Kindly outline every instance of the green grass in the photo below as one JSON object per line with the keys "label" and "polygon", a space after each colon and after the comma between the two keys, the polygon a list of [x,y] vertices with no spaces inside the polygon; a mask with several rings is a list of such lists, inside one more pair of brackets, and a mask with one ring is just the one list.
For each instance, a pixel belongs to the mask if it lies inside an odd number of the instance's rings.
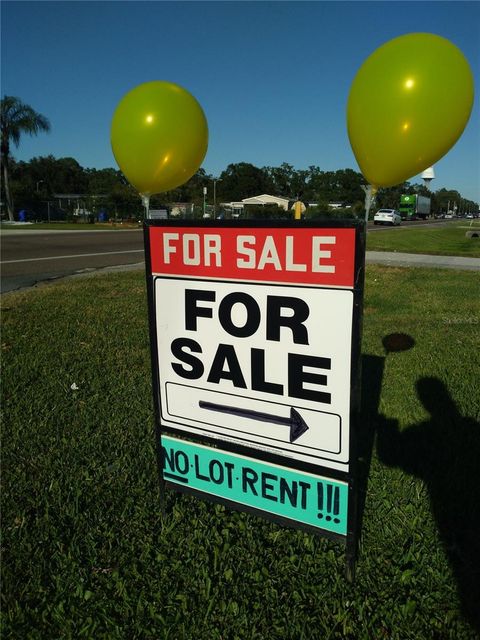
{"label": "green grass", "polygon": [[384,251],[396,251],[406,253],[476,257],[480,257],[480,238],[468,239],[465,235],[466,231],[473,229],[480,231],[480,223],[476,221],[470,227],[470,220],[459,223],[450,223],[444,227],[401,227],[397,229],[393,229],[370,232],[367,235],[367,250]]}
{"label": "green grass", "polygon": [[[367,270],[364,328],[364,426],[376,427],[378,441],[371,462],[356,583],[352,586],[343,579],[344,549],[320,537],[274,525],[260,518],[168,492],[165,517],[160,514],[154,440],[145,287],[142,273],[116,274],[51,285],[2,297],[3,423],[2,472],[3,555],[1,620],[4,638],[32,639],[79,638],[111,639],[274,640],[474,639],[474,629],[464,616],[479,580],[467,571],[479,570],[480,527],[478,485],[479,426],[463,417],[479,418],[478,377],[478,275],[469,272],[371,267]],[[382,337],[397,332],[409,334],[416,343],[411,350],[385,355]],[[411,438],[402,443],[400,434],[431,434],[431,438]]]}

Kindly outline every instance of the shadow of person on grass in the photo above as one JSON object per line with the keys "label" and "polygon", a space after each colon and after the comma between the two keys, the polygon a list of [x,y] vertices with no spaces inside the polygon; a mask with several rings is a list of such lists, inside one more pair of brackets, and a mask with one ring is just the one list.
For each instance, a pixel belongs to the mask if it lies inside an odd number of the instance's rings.
{"label": "shadow of person on grass", "polygon": [[463,614],[476,629],[480,630],[480,424],[473,419],[461,415],[443,383],[435,378],[421,378],[416,385],[419,398],[430,415],[429,419],[400,431],[396,421],[383,419],[378,426],[377,437],[377,451],[381,461],[390,466],[396,466],[424,481],[429,493],[432,510],[445,551],[457,582]]}

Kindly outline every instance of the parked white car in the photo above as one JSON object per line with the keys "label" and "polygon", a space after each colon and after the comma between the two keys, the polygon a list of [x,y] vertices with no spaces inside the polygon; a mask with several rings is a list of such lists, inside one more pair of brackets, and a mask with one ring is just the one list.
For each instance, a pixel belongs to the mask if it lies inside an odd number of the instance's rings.
{"label": "parked white car", "polygon": [[374,218],[374,225],[382,224],[399,225],[401,224],[401,215],[397,210],[393,209],[380,209],[375,213]]}

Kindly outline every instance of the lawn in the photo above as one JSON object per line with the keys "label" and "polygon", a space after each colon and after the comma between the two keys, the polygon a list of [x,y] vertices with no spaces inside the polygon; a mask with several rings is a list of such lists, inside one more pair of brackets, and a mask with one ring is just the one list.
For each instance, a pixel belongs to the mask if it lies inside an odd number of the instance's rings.
{"label": "lawn", "polygon": [[[478,334],[478,276],[475,272],[367,267],[363,351],[363,428],[366,444],[373,429],[377,432],[370,465],[367,445],[362,467],[369,471],[360,554],[354,586],[344,581],[344,548],[323,538],[273,524],[259,518],[171,492],[166,496],[166,516],[160,513],[154,439],[145,286],[143,273],[133,272],[66,281],[29,291],[2,295],[3,427],[2,466],[2,637],[23,639],[86,638],[105,639],[290,640],[386,640],[431,639],[472,640],[480,628],[479,612],[480,530],[478,463],[480,456]],[[382,341],[391,333],[408,334],[411,349],[387,354]]]}
{"label": "lawn", "polygon": [[465,235],[468,230],[477,230],[480,234],[480,222],[476,221],[470,227],[470,222],[466,220],[462,222],[449,223],[443,227],[424,226],[406,227],[377,231],[372,231],[367,234],[367,250],[382,251],[394,251],[406,253],[476,257],[480,257],[480,238],[467,238]]}

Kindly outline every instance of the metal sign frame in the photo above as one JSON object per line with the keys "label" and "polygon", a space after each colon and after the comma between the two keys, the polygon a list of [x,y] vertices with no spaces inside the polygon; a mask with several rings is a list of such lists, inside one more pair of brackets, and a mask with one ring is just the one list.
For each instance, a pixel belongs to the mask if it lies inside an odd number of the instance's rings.
{"label": "metal sign frame", "polygon": [[[285,526],[303,529],[345,545],[346,565],[346,576],[349,581],[353,581],[359,540],[358,493],[358,472],[357,468],[361,373],[361,344],[365,263],[365,226],[363,221],[351,220],[311,221],[277,221],[233,220],[225,221],[207,220],[197,221],[175,220],[146,220],[144,224],[144,234],[149,323],[157,458],[162,504],[163,506],[165,488],[194,495],[202,499],[222,504],[231,509],[248,512]],[[353,311],[351,337],[349,459],[347,472],[300,460],[293,460],[259,448],[241,445],[236,442],[185,432],[162,424],[161,407],[160,365],[159,361],[155,293],[155,279],[159,276],[152,273],[151,230],[160,227],[165,229],[176,227],[192,232],[196,230],[216,230],[220,233],[227,228],[258,230],[270,230],[288,229],[293,234],[300,229],[320,230],[354,229],[353,286],[348,288],[353,292]],[[331,485],[343,483],[348,487],[348,504],[346,532],[342,534],[274,513],[193,487],[185,483],[171,480],[165,472],[165,450],[162,446],[162,436],[165,443],[189,444],[215,451],[220,455],[251,459],[259,465],[274,465],[280,468],[312,475],[320,481],[331,481]],[[247,282],[239,282],[239,287]]]}

